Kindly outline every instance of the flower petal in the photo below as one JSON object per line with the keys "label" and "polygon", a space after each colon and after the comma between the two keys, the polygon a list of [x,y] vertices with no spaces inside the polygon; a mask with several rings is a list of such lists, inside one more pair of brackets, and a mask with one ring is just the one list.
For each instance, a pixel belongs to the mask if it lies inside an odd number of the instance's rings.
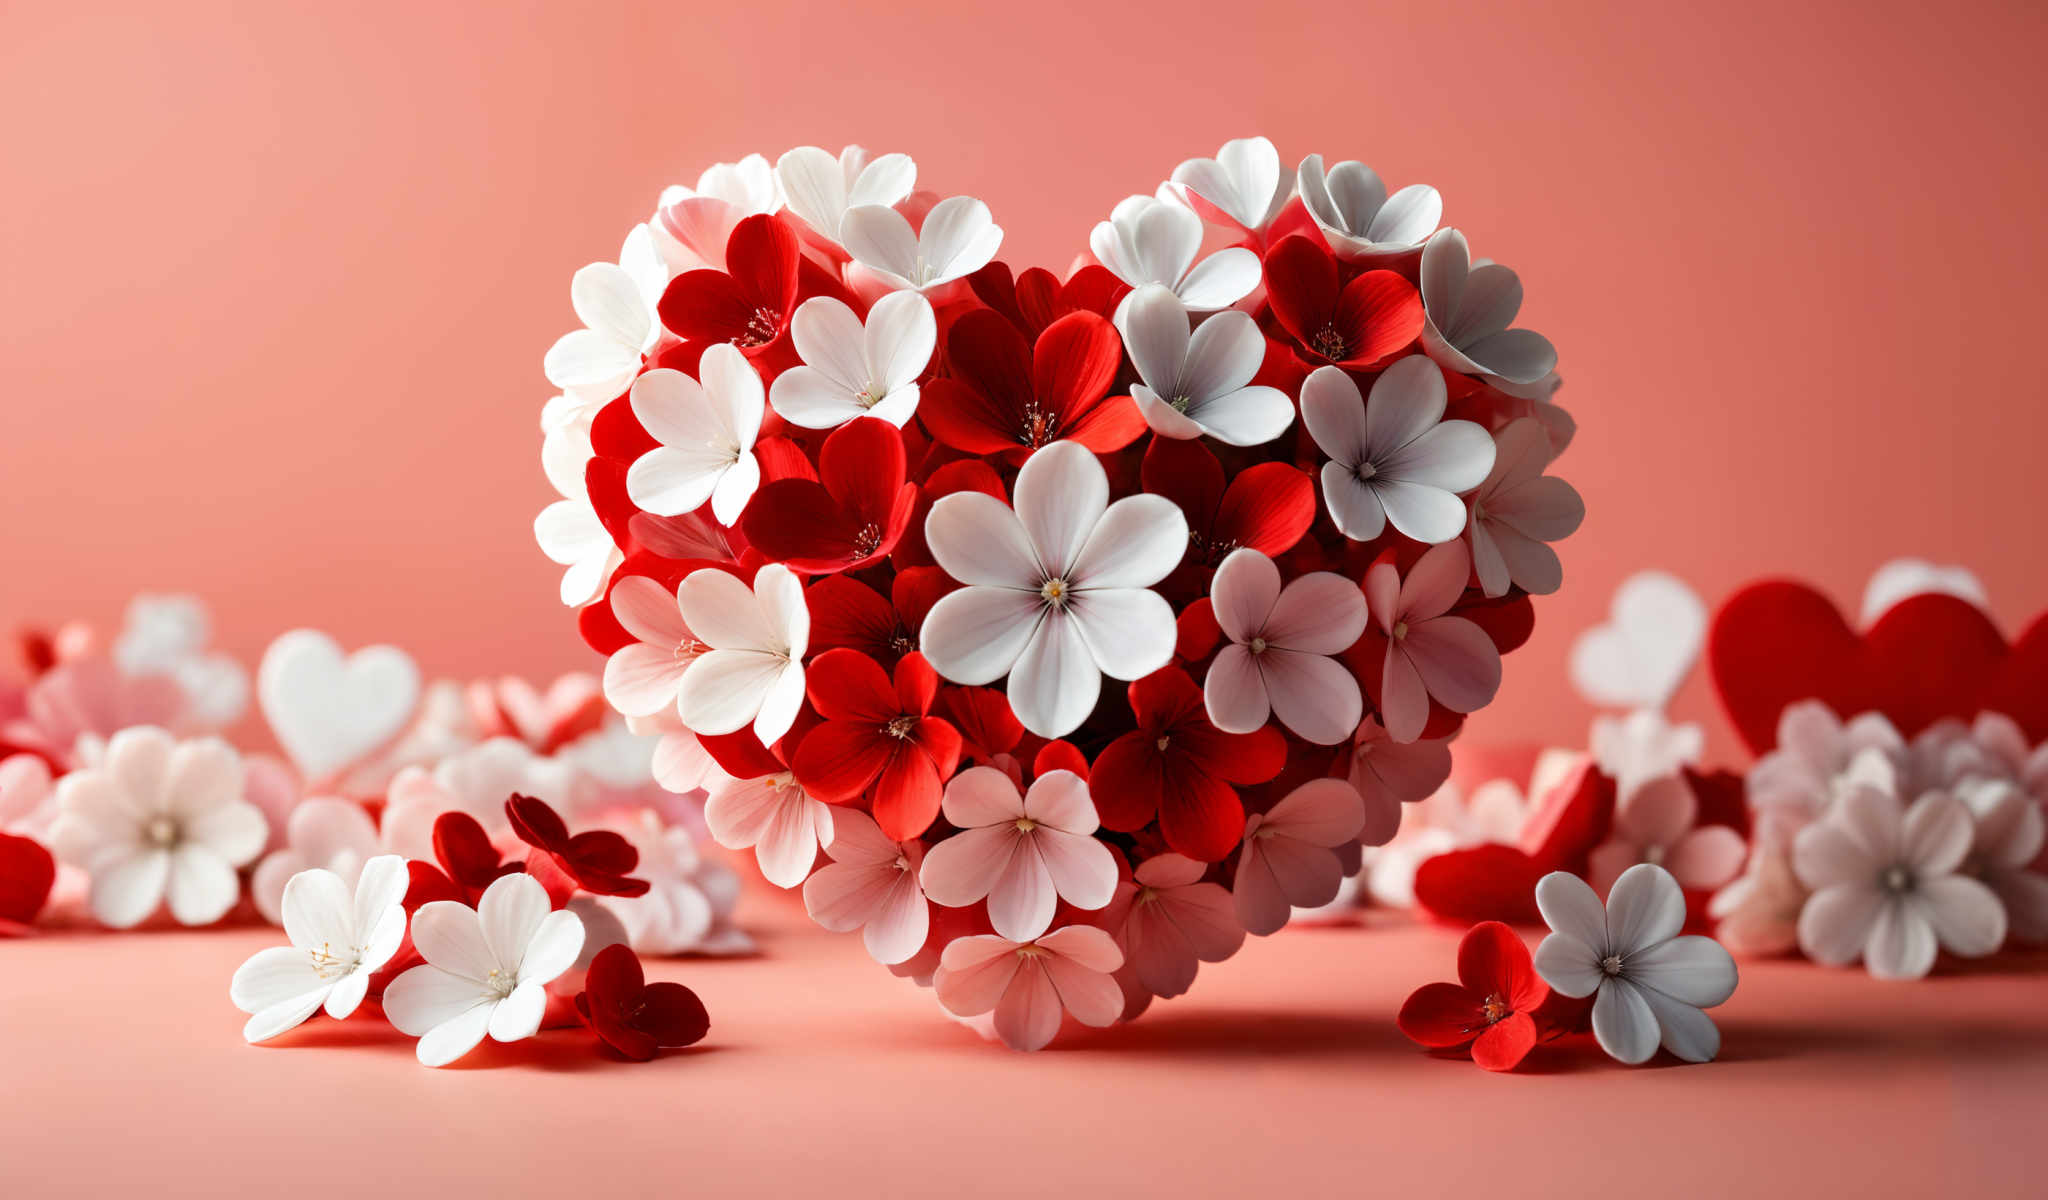
{"label": "flower petal", "polygon": [[1628,1065],[1636,1065],[1646,1061],[1655,1054],[1662,1036],[1657,1017],[1639,990],[1624,979],[1609,978],[1600,987],[1592,1009],[1593,1031],[1601,1047],[1613,1058]]}

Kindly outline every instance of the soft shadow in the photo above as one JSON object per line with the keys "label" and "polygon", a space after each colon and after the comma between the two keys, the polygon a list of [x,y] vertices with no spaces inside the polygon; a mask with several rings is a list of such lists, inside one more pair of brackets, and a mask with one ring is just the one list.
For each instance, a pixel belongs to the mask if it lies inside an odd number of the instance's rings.
{"label": "soft shadow", "polygon": [[1886,1061],[1921,1060],[1944,1063],[2006,1063],[2031,1056],[2048,1055],[2048,1027],[2037,1023],[1988,1021],[1931,1023],[1923,1021],[1884,1028],[1821,1024],[1763,1024],[1733,1023],[1724,1025],[1721,1062],[1762,1062],[1820,1055],[1881,1055]]}
{"label": "soft shadow", "polygon": [[411,1055],[416,1040],[401,1033],[376,1014],[374,1009],[339,1021],[320,1015],[278,1036],[255,1045],[260,1049],[318,1049],[322,1048],[385,1051]]}
{"label": "soft shadow", "polygon": [[643,1063],[627,1059],[611,1050],[587,1029],[546,1030],[532,1038],[512,1043],[501,1043],[488,1038],[461,1059],[441,1069],[448,1070],[530,1070],[561,1074],[576,1074],[622,1068],[655,1068],[663,1063],[719,1052],[721,1046],[701,1045],[659,1052],[654,1060]]}
{"label": "soft shadow", "polygon": [[1143,1015],[1138,1021],[1099,1030],[1070,1026],[1048,1051],[1074,1050],[1103,1054],[1169,1054],[1202,1053],[1221,1056],[1258,1057],[1312,1056],[1323,1059],[1396,1053],[1407,1056],[1417,1051],[1388,1017],[1276,1012],[1201,1012],[1182,1015],[1168,1011]]}

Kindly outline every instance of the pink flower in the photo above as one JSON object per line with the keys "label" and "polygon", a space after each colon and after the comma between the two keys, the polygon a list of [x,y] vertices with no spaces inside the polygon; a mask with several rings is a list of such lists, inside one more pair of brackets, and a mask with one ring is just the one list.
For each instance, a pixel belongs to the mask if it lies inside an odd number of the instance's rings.
{"label": "pink flower", "polygon": [[674,707],[685,669],[708,648],[694,638],[682,617],[676,594],[646,576],[625,576],[613,587],[610,599],[613,615],[636,640],[613,653],[606,662],[603,678],[604,696],[618,711],[630,717],[649,717]]}
{"label": "pink flower", "polygon": [[45,840],[58,812],[51,768],[40,755],[21,753],[0,758],[0,832]]}
{"label": "pink flower", "polygon": [[1958,793],[1974,818],[1972,847],[1964,869],[1991,889],[2005,908],[2009,930],[2014,940],[2032,944],[2048,943],[2048,877],[2029,869],[2041,852],[2048,833],[2041,808],[2017,785],[2003,780],[1966,783]]}
{"label": "pink flower", "polygon": [[813,866],[821,842],[832,840],[835,823],[832,809],[809,796],[787,769],[767,776],[729,782],[713,789],[705,805],[704,818],[715,841],[730,849],[753,848],[763,876],[778,887],[793,887],[802,882]]}
{"label": "pink flower", "polygon": [[1794,865],[1801,882],[1814,889],[1799,918],[1799,944],[1809,957],[1826,965],[1844,965],[1861,959],[1874,977],[1897,979],[1921,978],[1933,968],[1938,946],[1964,957],[1981,957],[1997,950],[2006,934],[2006,915],[1996,895],[1981,882],[1956,873],[1971,848],[1973,832],[1969,810],[1944,792],[1929,792],[1905,810],[1895,794],[1860,785],[1841,798],[1827,816],[1801,830],[1794,844]]}
{"label": "pink flower", "polygon": [[1141,862],[1132,882],[1119,885],[1120,898],[1128,907],[1117,935],[1127,963],[1139,983],[1153,995],[1170,998],[1186,993],[1195,978],[1199,962],[1220,962],[1237,953],[1247,933],[1236,913],[1230,893],[1219,884],[1202,880],[1209,865],[1169,852]]}
{"label": "pink flower", "polygon": [[1449,779],[1453,762],[1447,739],[1433,739],[1403,743],[1393,740],[1378,721],[1367,717],[1357,728],[1348,777],[1369,805],[1391,800],[1397,803],[1417,803],[1435,794]]}
{"label": "pink flower", "polygon": [[1047,1045],[1058,1032],[1065,1012],[1084,1025],[1103,1028],[1115,1022],[1124,1009],[1124,995],[1112,975],[1124,962],[1111,935],[1091,925],[1070,925],[1022,942],[986,935],[959,938],[946,945],[932,983],[940,1003],[955,1016],[970,1017],[993,1011],[995,1033],[1012,1049],[1035,1050]]}
{"label": "pink flower", "polygon": [[931,847],[919,872],[926,896],[935,903],[960,908],[987,898],[990,918],[996,933],[1015,942],[1028,942],[1049,928],[1058,898],[1085,910],[1102,909],[1112,899],[1117,881],[1116,861],[1107,846],[1093,837],[1099,821],[1085,781],[1071,771],[1053,770],[1041,775],[1023,795],[1009,777],[995,767],[974,767],[949,782],[941,805],[944,817],[963,831]]}
{"label": "pink flower", "polygon": [[260,914],[274,925],[284,924],[283,899],[289,879],[303,871],[317,869],[329,871],[352,889],[362,874],[365,864],[380,851],[377,825],[360,805],[343,799],[317,797],[307,799],[292,809],[285,823],[286,845],[263,858],[254,872],[250,886],[251,897]]}
{"label": "pink flower", "polygon": [[1462,596],[1470,570],[1470,553],[1461,541],[1435,546],[1414,563],[1405,582],[1391,561],[1378,561],[1369,570],[1363,585],[1372,617],[1385,644],[1380,702],[1382,722],[1397,742],[1416,741],[1427,723],[1432,699],[1454,712],[1471,713],[1491,702],[1501,680],[1500,653],[1485,632],[1471,620],[1446,615]]}
{"label": "pink flower", "polygon": [[871,956],[884,965],[898,964],[915,956],[925,943],[930,927],[929,907],[919,884],[919,868],[924,856],[923,844],[915,839],[901,843],[889,839],[871,817],[855,808],[844,808],[835,814],[832,839],[825,849],[833,862],[817,869],[803,885],[806,909],[817,924],[836,933],[860,928]]}
{"label": "pink flower", "polygon": [[80,738],[105,739],[124,729],[140,726],[155,726],[175,731],[183,728],[188,708],[185,693],[172,676],[161,674],[126,674],[105,658],[91,657],[64,662],[43,674],[30,686],[25,699],[27,728],[13,731],[9,737],[47,749],[61,759],[76,764]]}
{"label": "pink flower", "polygon": [[1336,895],[1344,873],[1335,849],[1356,838],[1376,846],[1390,840],[1399,826],[1400,806],[1383,800],[1370,813],[1358,791],[1342,779],[1316,779],[1297,787],[1268,812],[1248,815],[1233,891],[1238,916],[1248,932],[1264,936],[1283,928],[1293,907],[1312,908],[1329,903]]}
{"label": "pink flower", "polygon": [[1592,887],[1604,894],[1627,868],[1643,861],[1663,866],[1685,890],[1709,890],[1726,884],[1742,869],[1746,848],[1740,833],[1724,825],[1697,826],[1698,804],[1691,787],[1681,775],[1672,774],[1649,780],[1625,794],[1617,805],[1611,839],[1592,850],[1589,862]]}
{"label": "pink flower", "polygon": [[1242,547],[1225,558],[1215,573],[1210,590],[1216,619],[1229,642],[1217,654],[1205,678],[1205,703],[1212,722],[1224,732],[1246,734],[1265,726],[1269,713],[1302,738],[1323,745],[1337,745],[1356,729],[1364,707],[1357,682],[1345,665],[1333,657],[1356,643],[1368,620],[1361,590],[1340,575],[1324,571],[1301,575],[1282,588],[1280,573],[1270,558],[1256,550]]}
{"label": "pink flower", "polygon": [[1799,879],[1793,865],[1793,838],[1799,822],[1778,814],[1763,814],[1757,818],[1749,861],[1744,873],[1713,896],[1707,911],[1718,922],[1714,935],[1735,954],[1757,958],[1788,953],[1798,946],[1798,919],[1811,892]]}

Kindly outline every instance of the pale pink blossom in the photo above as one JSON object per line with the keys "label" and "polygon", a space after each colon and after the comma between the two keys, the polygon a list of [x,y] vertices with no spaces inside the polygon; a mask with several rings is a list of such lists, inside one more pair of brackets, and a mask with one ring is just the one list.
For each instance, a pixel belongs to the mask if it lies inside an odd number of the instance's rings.
{"label": "pale pink blossom", "polygon": [[1760,814],[1755,821],[1748,861],[1743,873],[1713,896],[1706,911],[1718,922],[1714,933],[1732,952],[1749,958],[1787,954],[1798,947],[1798,920],[1811,892],[1799,879],[1793,864],[1793,842],[1799,821],[1772,813]]}
{"label": "pale pink blossom", "polygon": [[380,852],[378,828],[362,805],[328,796],[305,799],[291,810],[285,824],[286,845],[263,857],[251,878],[250,895],[259,913],[274,925],[283,925],[283,901],[288,881],[304,870],[325,870],[353,889],[367,862]]}
{"label": "pale pink blossom", "polygon": [[1389,800],[1398,803],[1417,803],[1437,793],[1451,776],[1452,760],[1448,739],[1428,739],[1404,743],[1393,740],[1376,718],[1367,717],[1357,725],[1348,778],[1368,804],[1380,805]]}
{"label": "pale pink blossom", "polygon": [[504,804],[513,793],[539,798],[565,814],[582,809],[587,785],[567,762],[537,755],[520,740],[500,737],[489,740],[440,761],[430,770],[418,766],[404,768],[391,780],[379,830],[384,849],[414,859],[431,860],[433,823],[444,812],[461,811],[476,819],[495,841],[510,839],[510,827]]}
{"label": "pale pink blossom", "polygon": [[1742,867],[1746,846],[1738,831],[1723,825],[1698,826],[1698,803],[1693,789],[1682,775],[1672,774],[1649,780],[1623,794],[1617,804],[1611,838],[1591,851],[1588,883],[1604,894],[1626,869],[1644,861],[1664,867],[1685,890],[1711,890],[1729,882]]}
{"label": "pale pink blossom", "polygon": [[1059,898],[1083,910],[1101,909],[1112,899],[1117,880],[1116,862],[1108,847],[1093,836],[1099,821],[1085,781],[1070,771],[1053,770],[1039,777],[1024,794],[1001,770],[984,766],[967,769],[947,784],[942,803],[944,818],[962,831],[932,846],[919,871],[925,895],[934,903],[961,908],[985,898],[995,932],[1016,942],[1030,941],[1049,928]]}
{"label": "pale pink blossom", "polygon": [[633,875],[648,880],[651,890],[639,897],[603,896],[594,900],[621,922],[628,942],[639,954],[666,956],[686,954],[723,955],[750,953],[756,948],[752,939],[734,923],[734,909],[739,893],[739,878],[724,862],[699,852],[698,835],[686,826],[665,824],[656,812],[643,810],[607,825],[628,838],[640,855]]}
{"label": "pale pink blossom", "polygon": [[1824,815],[1844,792],[1859,783],[1885,787],[1887,776],[1903,771],[1908,750],[1905,740],[1881,713],[1865,713],[1844,724],[1824,703],[1813,699],[1788,705],[1779,718],[1775,750],[1759,759],[1745,780],[1749,803],[1758,812],[1779,807],[1810,820]]}
{"label": "pale pink blossom", "polygon": [[675,706],[685,669],[708,648],[691,634],[682,616],[677,594],[647,576],[629,575],[617,580],[608,599],[614,616],[635,640],[609,655],[603,673],[604,697],[615,709],[629,717],[648,717]]}
{"label": "pale pink blossom", "polygon": [[835,814],[832,840],[824,849],[833,862],[818,868],[803,884],[805,907],[814,921],[830,931],[847,932],[861,928],[868,952],[879,962],[889,966],[909,960],[924,946],[930,925],[929,908],[919,882],[919,869],[924,857],[923,844],[915,840],[899,843],[888,838],[869,815],[850,808]]}
{"label": "pale pink blossom", "polygon": [[705,806],[705,821],[715,841],[729,849],[753,849],[764,878],[779,887],[796,887],[809,874],[821,845],[832,840],[835,822],[833,809],[808,795],[790,772],[785,771],[752,779],[732,781],[713,787]]}
{"label": "pale pink blossom", "polygon": [[1335,849],[1357,838],[1375,846],[1393,838],[1400,821],[1400,804],[1383,802],[1370,811],[1357,790],[1343,779],[1315,779],[1296,788],[1267,812],[1248,814],[1233,887],[1236,911],[1247,932],[1265,936],[1283,928],[1293,907],[1312,908],[1329,903],[1336,895],[1343,877],[1343,865]]}
{"label": "pale pink blossom", "polygon": [[1491,702],[1501,680],[1500,654],[1487,633],[1469,619],[1447,615],[1462,595],[1470,569],[1469,553],[1461,541],[1435,546],[1414,563],[1405,582],[1392,562],[1376,562],[1367,572],[1364,588],[1372,618],[1386,639],[1381,696],[1381,718],[1391,736],[1402,743],[1417,740],[1427,724],[1432,699],[1454,712],[1471,713]]}
{"label": "pale pink blossom", "polygon": [[1164,852],[1138,865],[1133,880],[1119,884],[1117,906],[1124,910],[1116,933],[1128,967],[1148,994],[1168,998],[1184,994],[1192,984],[1200,962],[1220,962],[1237,953],[1247,934],[1236,912],[1231,894],[1221,884],[1204,880],[1209,865],[1175,854]]}
{"label": "pale pink blossom", "polygon": [[1550,439],[1540,423],[1532,418],[1518,418],[1494,433],[1494,466],[1469,497],[1467,529],[1476,575],[1486,596],[1505,596],[1511,585],[1531,594],[1544,595],[1558,591],[1563,579],[1561,561],[1548,544],[1572,535],[1584,521],[1584,501],[1569,483],[1544,473],[1554,456]]}
{"label": "pale pink blossom", "polygon": [[2031,944],[2048,943],[2048,876],[2031,869],[2048,838],[2048,824],[2039,805],[2019,787],[2007,781],[1977,781],[1962,785],[1958,794],[1974,819],[1971,849],[1964,870],[1990,888],[2004,907],[2010,934],[2015,941]]}
{"label": "pale pink blossom", "polygon": [[1328,572],[1307,572],[1282,587],[1279,570],[1264,553],[1243,547],[1224,558],[1210,585],[1216,620],[1228,640],[1210,664],[1204,683],[1205,706],[1212,722],[1224,732],[1249,733],[1263,727],[1271,715],[1301,738],[1323,745],[1335,745],[1357,730],[1364,707],[1356,678],[1336,656],[1354,644],[1367,626],[1367,607],[1361,590],[1343,576]]}
{"label": "pale pink blossom", "polygon": [[1069,925],[1022,942],[988,934],[955,939],[946,946],[932,983],[940,1003],[955,1016],[972,1017],[993,1011],[995,1033],[1013,1050],[1036,1050],[1048,1044],[1058,1033],[1064,1014],[1087,1026],[1104,1027],[1115,1022],[1125,1007],[1124,994],[1112,976],[1124,961],[1111,935],[1091,925]]}

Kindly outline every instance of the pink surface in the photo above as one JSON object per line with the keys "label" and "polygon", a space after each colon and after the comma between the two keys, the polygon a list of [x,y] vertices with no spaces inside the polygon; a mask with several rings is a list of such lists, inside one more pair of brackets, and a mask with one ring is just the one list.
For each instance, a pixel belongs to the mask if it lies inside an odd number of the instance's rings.
{"label": "pink surface", "polygon": [[202,1179],[233,1192],[256,1181],[293,1198],[425,1195],[1109,1196],[1823,1196],[2039,1196],[2041,1094],[2048,1077],[2048,1022],[2040,1007],[2048,956],[2015,957],[1905,985],[1799,963],[1744,964],[1741,988],[1715,1015],[1726,1035],[1719,1063],[1619,1068],[1585,1045],[1539,1048],[1519,1075],[1498,1076],[1415,1049],[1394,1029],[1393,1014],[1414,985],[1453,976],[1454,933],[1408,926],[1289,931],[1204,970],[1195,991],[1126,1027],[1074,1033],[1038,1055],[1007,1053],[938,1015],[928,994],[869,963],[856,938],[824,935],[789,910],[767,906],[769,956],[749,961],[651,963],[650,976],[686,981],[707,1002],[713,1029],[703,1046],[641,1066],[601,1060],[586,1034],[556,1031],[514,1048],[488,1044],[464,1065],[436,1072],[414,1064],[411,1042],[368,1014],[341,1025],[321,1018],[265,1049],[243,1046],[225,986],[239,961],[277,936],[271,930],[55,935],[0,946],[0,1178],[67,1195],[152,1194]]}
{"label": "pink surface", "polygon": [[[550,495],[536,464],[543,350],[572,324],[566,285],[574,267],[609,254],[658,192],[715,160],[811,142],[913,152],[928,184],[985,197],[1009,232],[1004,258],[1064,265],[1115,201],[1231,136],[1266,131],[1290,161],[1311,150],[1368,159],[1396,184],[1424,179],[1445,191],[1449,218],[1528,280],[1526,323],[1556,340],[1583,435],[1562,466],[1589,501],[1585,528],[1564,547],[1569,576],[1480,726],[1489,739],[1578,740],[1585,724],[1560,671],[1571,635],[1601,615],[1616,581],[1642,565],[1676,568],[1713,598],[1758,573],[1799,571],[1852,602],[1873,566],[1908,553],[1976,567],[2009,628],[2048,600],[2048,556],[2012,551],[2042,497],[2036,469],[2048,419],[2023,365],[2043,318],[2048,80],[2038,68],[2048,15],[2027,4],[1411,5],[1037,4],[551,4],[485,20],[466,7],[18,2],[0,16],[0,111],[8,112],[8,220],[0,225],[0,372],[10,391],[0,453],[0,621],[86,616],[107,625],[136,588],[201,590],[213,600],[229,646],[248,655],[292,624],[406,645],[431,673],[545,673],[586,662],[528,526]],[[1708,709],[1696,682],[1680,715]]]}

